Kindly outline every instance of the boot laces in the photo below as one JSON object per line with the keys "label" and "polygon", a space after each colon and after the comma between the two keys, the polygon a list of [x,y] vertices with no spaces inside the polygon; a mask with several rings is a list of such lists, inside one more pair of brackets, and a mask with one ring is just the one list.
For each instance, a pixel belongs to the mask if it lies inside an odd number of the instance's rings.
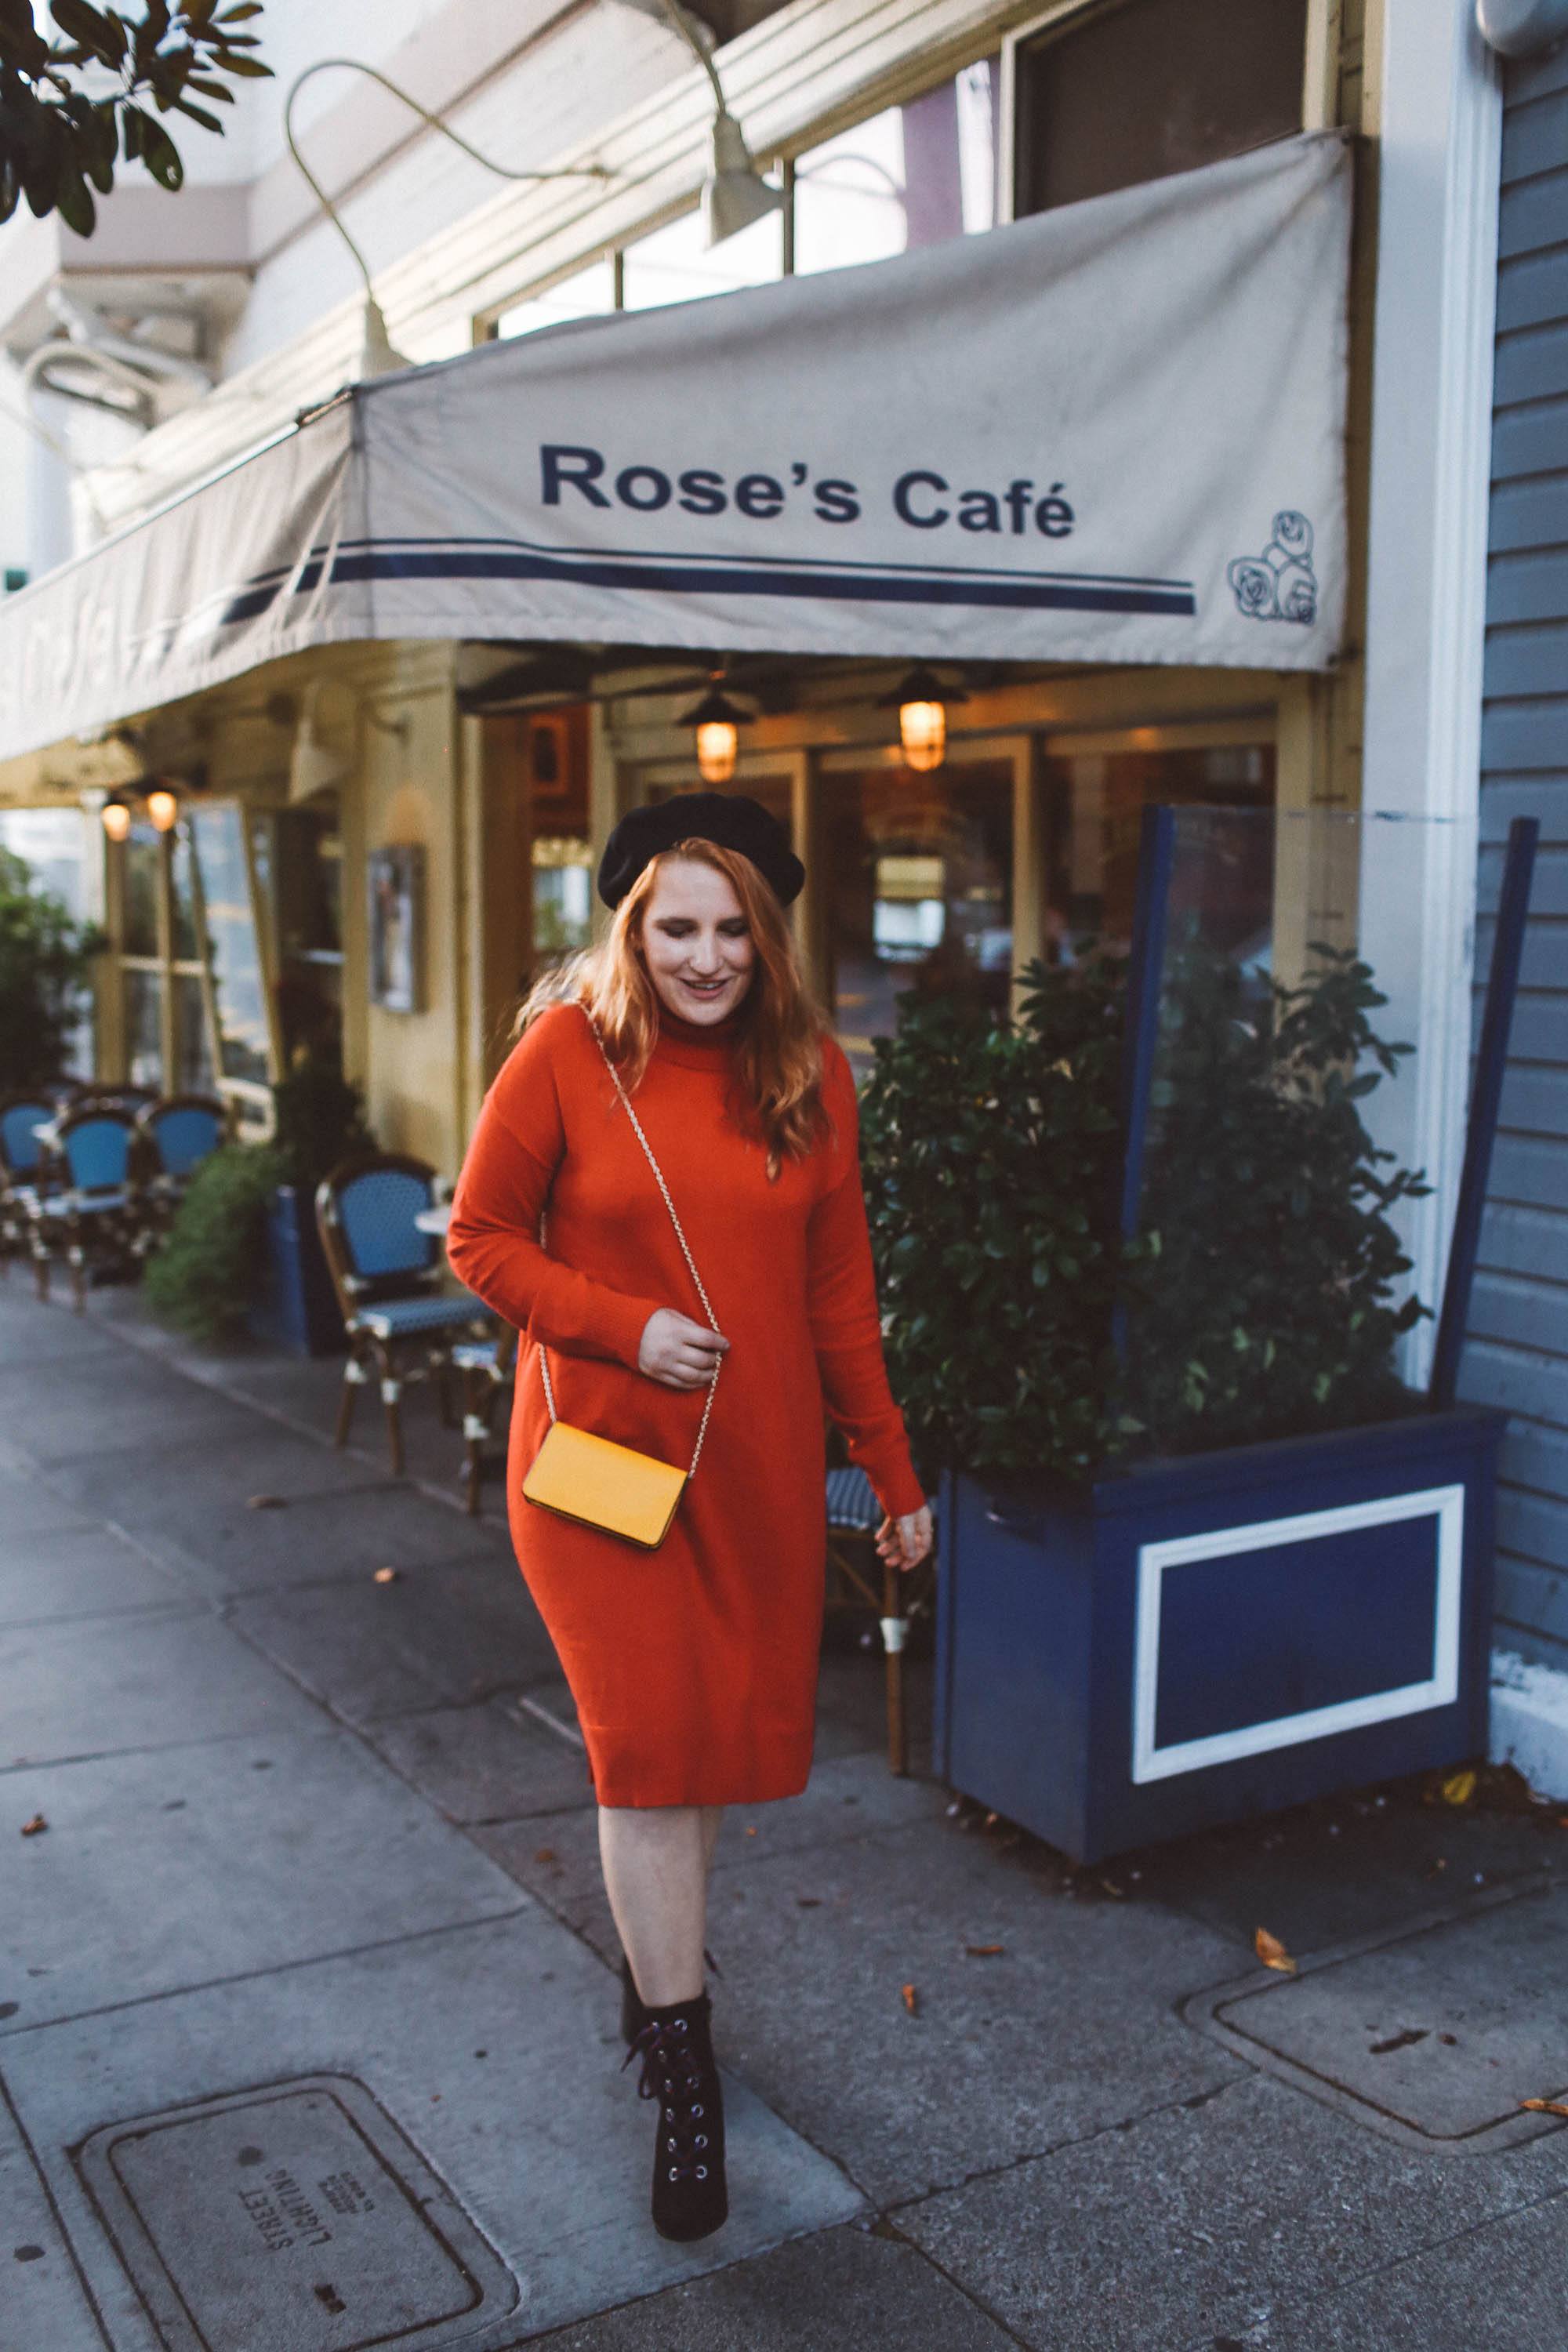
{"label": "boot laces", "polygon": [[689,2177],[702,2181],[710,2176],[705,2156],[710,2145],[702,2067],[684,2016],[661,2021],[650,2020],[632,2042],[622,2063],[622,2072],[639,2055],[643,2063],[637,2090],[640,2098],[658,2101],[660,2107],[661,2155],[667,2159],[666,2173],[671,2183]]}

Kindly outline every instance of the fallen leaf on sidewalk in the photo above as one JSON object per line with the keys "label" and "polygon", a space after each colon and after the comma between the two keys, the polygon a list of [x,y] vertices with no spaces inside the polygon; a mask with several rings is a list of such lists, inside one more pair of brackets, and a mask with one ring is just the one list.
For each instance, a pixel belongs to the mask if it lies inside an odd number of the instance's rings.
{"label": "fallen leaf on sidewalk", "polygon": [[398,1580],[401,1572],[394,1567],[386,1566],[374,1570],[374,1580],[380,1584],[387,1584]]}
{"label": "fallen leaf on sidewalk", "polygon": [[1297,1963],[1282,1942],[1265,1928],[1260,1927],[1256,1931],[1255,1948],[1258,1958],[1268,1967],[1283,1973],[1296,1974]]}
{"label": "fallen leaf on sidewalk", "polygon": [[555,1850],[548,1846],[543,1846],[535,1851],[533,1858],[536,1864],[555,1864],[558,1857]]}
{"label": "fallen leaf on sidewalk", "polygon": [[1478,1776],[1475,1769],[1468,1768],[1448,1775],[1441,1783],[1441,1794],[1444,1801],[1452,1806],[1460,1807],[1468,1803],[1474,1795],[1477,1785]]}
{"label": "fallen leaf on sidewalk", "polygon": [[1544,2113],[1568,2117],[1568,2103],[1539,2098],[1526,2098],[1520,2103],[1521,2107],[1529,2111]]}
{"label": "fallen leaf on sidewalk", "polygon": [[795,1898],[797,1907],[807,1908],[821,1906],[821,1899],[814,1896],[801,1896]]}
{"label": "fallen leaf on sidewalk", "polygon": [[918,2015],[918,1992],[914,1984],[907,1983],[901,1987],[901,1997],[906,2010],[910,2016]]}
{"label": "fallen leaf on sidewalk", "polygon": [[1005,1955],[1005,1948],[1001,1942],[988,1944],[966,1944],[963,1948],[968,1957],[985,1958]]}
{"label": "fallen leaf on sidewalk", "polygon": [[285,1497],[271,1494],[262,1493],[247,1497],[246,1507],[252,1510],[262,1510],[279,1509],[285,1507]]}
{"label": "fallen leaf on sidewalk", "polygon": [[37,1813],[22,1825],[20,1833],[24,1836],[33,1836],[46,1832],[48,1826],[47,1820],[41,1813]]}

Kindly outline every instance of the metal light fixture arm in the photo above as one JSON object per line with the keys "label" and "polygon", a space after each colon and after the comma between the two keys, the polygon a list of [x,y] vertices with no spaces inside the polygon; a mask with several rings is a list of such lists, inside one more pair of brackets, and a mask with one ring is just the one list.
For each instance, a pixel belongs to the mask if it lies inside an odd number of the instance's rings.
{"label": "metal light fixture arm", "polygon": [[584,179],[605,180],[612,176],[605,167],[598,164],[552,171],[516,170],[503,166],[483,153],[378,68],[360,59],[336,57],[316,60],[295,78],[285,97],[284,135],[290,156],[352,256],[362,277],[367,296],[374,300],[373,280],[367,262],[326,192],[306,163],[296,140],[292,120],[293,108],[300,90],[314,76],[330,68],[345,68],[368,76],[476,163],[500,178],[516,182]]}
{"label": "metal light fixture arm", "polygon": [[729,110],[721,80],[709,47],[702,40],[692,17],[680,0],[661,0],[663,12],[684,38],[706,73],[711,84],[719,112],[727,114]]}

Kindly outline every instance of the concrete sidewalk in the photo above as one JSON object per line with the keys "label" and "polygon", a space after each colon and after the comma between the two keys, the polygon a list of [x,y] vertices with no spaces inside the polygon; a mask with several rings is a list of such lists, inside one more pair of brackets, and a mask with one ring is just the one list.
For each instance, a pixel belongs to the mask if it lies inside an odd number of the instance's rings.
{"label": "concrete sidewalk", "polygon": [[[338,1370],[245,1350],[196,1354],[155,1330],[130,1293],[94,1291],[85,1319],[34,1303],[14,1276],[0,1303],[0,2352],[347,2352],[363,2344],[489,2352],[533,2339],[575,2352],[985,2351],[1013,2344],[1077,2352],[1562,2352],[1568,2330],[1568,2137],[1521,2098],[1568,2096],[1568,1834],[1549,1813],[1425,1805],[1414,1787],[1366,1793],[1084,1873],[881,1761],[879,1666],[852,1654],[825,1660],[817,1767],[805,1797],[729,1818],[714,1877],[715,2025],[731,2099],[732,2221],[696,2249],[663,2245],[645,2220],[650,2118],[619,2065],[614,1936],[597,1878],[593,1810],[566,1691],[510,1558],[493,1488],[478,1526],[457,1510],[455,1443],[415,1395],[411,1478],[390,1480],[372,1413],[344,1455],[325,1444]],[[1284,1938],[1299,1975],[1257,1967],[1258,1927]]]}

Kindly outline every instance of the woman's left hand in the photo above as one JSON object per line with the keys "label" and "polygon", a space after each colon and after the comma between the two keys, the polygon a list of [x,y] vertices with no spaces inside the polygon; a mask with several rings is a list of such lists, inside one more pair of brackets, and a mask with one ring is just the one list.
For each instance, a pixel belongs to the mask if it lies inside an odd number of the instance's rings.
{"label": "woman's left hand", "polygon": [[875,1539],[878,1551],[884,1563],[897,1566],[902,1571],[910,1570],[930,1553],[933,1537],[932,1516],[929,1506],[922,1506],[918,1511],[897,1518],[885,1517],[878,1530]]}

